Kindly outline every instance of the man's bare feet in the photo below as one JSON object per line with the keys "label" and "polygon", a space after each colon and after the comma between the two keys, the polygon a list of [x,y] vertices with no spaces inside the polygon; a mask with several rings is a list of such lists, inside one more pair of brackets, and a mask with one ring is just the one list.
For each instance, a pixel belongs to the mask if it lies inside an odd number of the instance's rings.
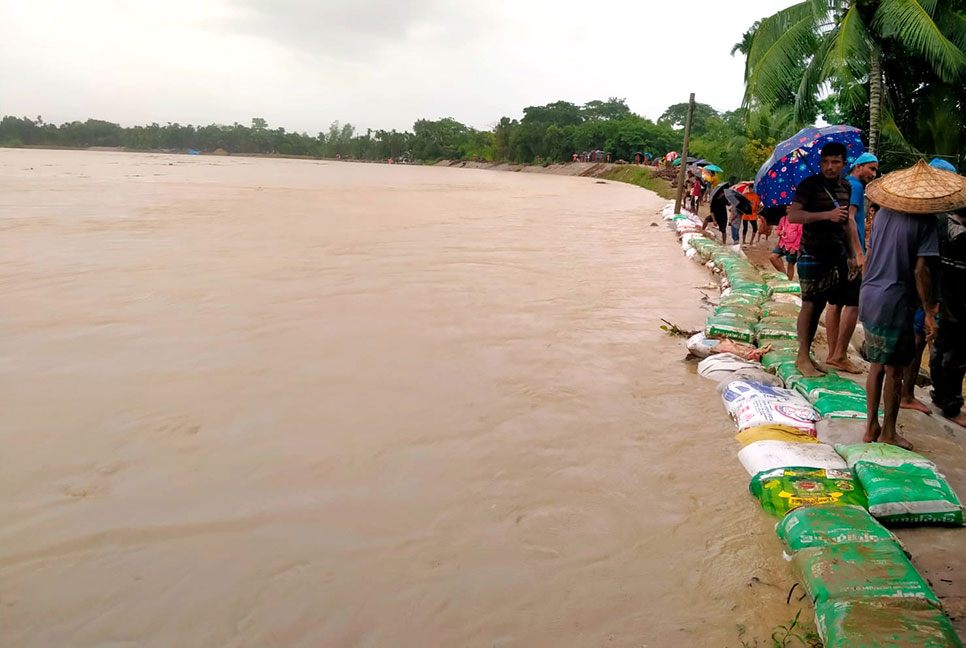
{"label": "man's bare feet", "polygon": [[826,364],[851,374],[861,374],[862,370],[855,365],[847,358],[841,359],[829,357],[826,361]]}
{"label": "man's bare feet", "polygon": [[909,450],[913,450],[913,444],[909,441],[897,433],[894,433],[890,438],[882,434],[879,435],[878,442],[891,444]]}
{"label": "man's bare feet", "polygon": [[928,415],[932,415],[932,411],[926,405],[916,398],[913,398],[908,400],[904,398],[900,402],[900,408],[914,410],[922,412]]}
{"label": "man's bare feet", "polygon": [[806,360],[808,361],[796,360],[796,366],[800,373],[801,372],[802,376],[806,378],[822,377],[826,372],[819,367],[812,359]]}
{"label": "man's bare feet", "polygon": [[863,442],[870,443],[878,441],[881,431],[881,426],[877,419],[867,421],[866,432],[863,438]]}
{"label": "man's bare feet", "polygon": [[954,417],[949,418],[948,420],[963,427],[966,427],[966,412],[961,412]]}

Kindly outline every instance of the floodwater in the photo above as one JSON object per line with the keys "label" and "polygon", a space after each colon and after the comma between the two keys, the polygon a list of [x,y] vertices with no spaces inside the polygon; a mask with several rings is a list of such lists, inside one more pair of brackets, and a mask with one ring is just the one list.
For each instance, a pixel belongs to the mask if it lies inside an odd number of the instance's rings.
{"label": "floodwater", "polygon": [[660,318],[695,328],[705,317],[698,300],[708,275],[683,257],[672,232],[650,225],[663,201],[637,187],[583,178],[422,167],[113,153],[0,150],[0,646],[400,646],[640,647],[735,646],[789,621],[803,604],[784,602],[794,579],[766,517],[748,494],[730,424],[712,387],[684,362],[681,343],[662,334]]}

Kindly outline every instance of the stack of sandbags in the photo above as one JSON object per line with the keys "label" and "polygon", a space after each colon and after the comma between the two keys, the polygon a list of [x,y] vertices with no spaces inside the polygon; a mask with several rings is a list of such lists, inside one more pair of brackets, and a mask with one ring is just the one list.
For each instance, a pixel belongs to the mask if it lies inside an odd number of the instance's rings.
{"label": "stack of sandbags", "polygon": [[854,445],[840,445],[835,448],[853,471],[868,495],[870,514],[885,523],[964,525],[964,507],[934,463],[921,455],[890,444],[872,443],[863,443]]}
{"label": "stack of sandbags", "polygon": [[[816,609],[816,621],[826,648],[921,647],[962,647],[932,590],[911,564],[895,536],[881,522],[963,524],[963,508],[934,464],[920,455],[880,444],[832,446],[816,439],[816,425],[857,425],[865,415],[865,394],[862,387],[833,373],[819,378],[804,378],[795,366],[797,342],[793,325],[801,305],[794,288],[776,274],[758,272],[740,253],[693,234],[683,244],[722,277],[722,298],[705,331],[724,338],[771,345],[761,363],[725,353],[709,356],[699,364],[699,374],[718,381],[724,405],[738,427],[739,461],[751,477],[749,489],[765,511],[780,518],[776,530]],[[688,341],[700,355],[728,342],[718,342],[710,335],[699,335]],[[744,372],[761,372],[766,368],[787,388],[741,378]]]}

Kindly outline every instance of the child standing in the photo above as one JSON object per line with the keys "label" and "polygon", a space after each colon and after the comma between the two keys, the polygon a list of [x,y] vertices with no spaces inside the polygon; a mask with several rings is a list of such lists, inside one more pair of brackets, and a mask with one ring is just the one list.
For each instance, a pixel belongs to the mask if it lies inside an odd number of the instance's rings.
{"label": "child standing", "polygon": [[[785,272],[790,281],[794,278],[795,271],[802,234],[802,225],[788,222],[787,217],[783,216],[780,221],[777,229],[778,239],[778,246],[771,252],[770,261],[779,272]],[[782,258],[787,261],[787,269],[783,264]]]}

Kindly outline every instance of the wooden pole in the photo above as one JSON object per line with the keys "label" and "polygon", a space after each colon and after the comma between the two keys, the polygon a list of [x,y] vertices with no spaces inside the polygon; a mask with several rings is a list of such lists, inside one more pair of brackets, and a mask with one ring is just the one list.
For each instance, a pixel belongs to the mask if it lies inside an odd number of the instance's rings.
{"label": "wooden pole", "polygon": [[692,92],[690,96],[684,135],[676,199],[675,204],[675,214],[680,214],[685,186],[687,164],[687,160],[689,155],[689,143],[695,104],[695,96]]}

